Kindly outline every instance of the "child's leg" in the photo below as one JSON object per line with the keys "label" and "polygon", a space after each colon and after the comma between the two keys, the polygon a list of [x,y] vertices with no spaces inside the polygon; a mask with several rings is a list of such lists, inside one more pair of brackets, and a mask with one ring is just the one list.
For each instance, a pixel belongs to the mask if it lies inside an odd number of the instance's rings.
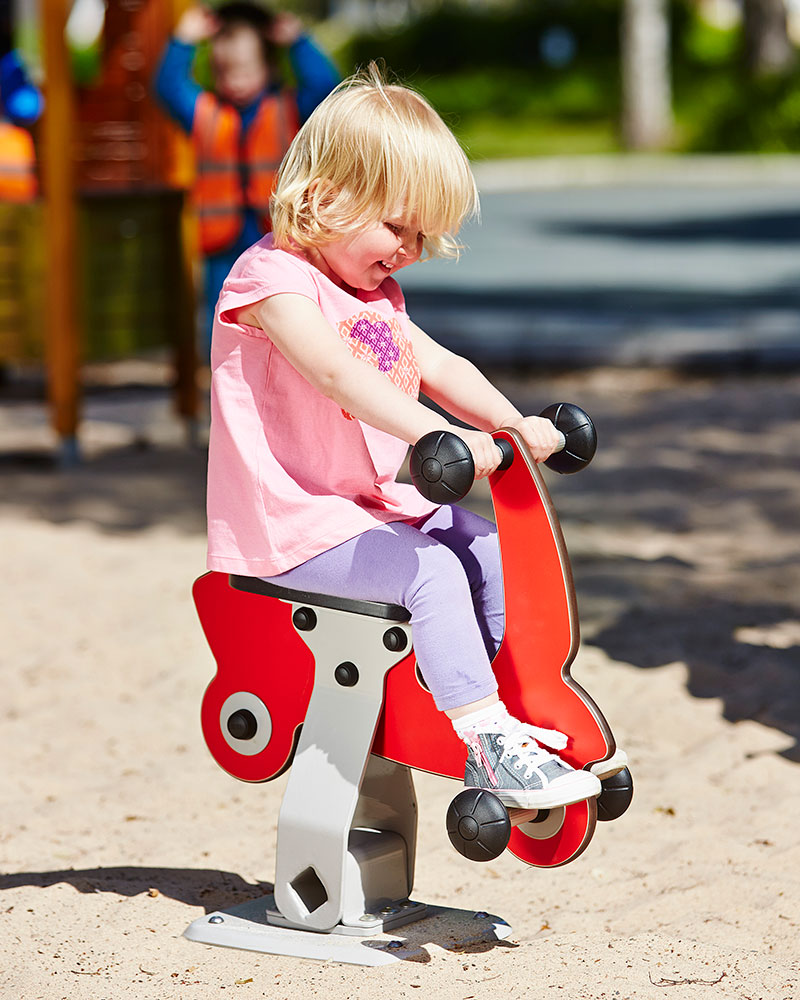
{"label": "child's leg", "polygon": [[439,709],[444,711],[473,703],[495,693],[497,686],[474,611],[471,587],[464,568],[455,553],[445,544],[403,521],[378,526],[319,555],[283,574],[267,578],[275,584],[356,599],[395,603],[409,609],[414,633],[414,645],[421,671]]}
{"label": "child's leg", "polygon": [[501,643],[504,631],[504,602],[502,569],[496,525],[492,522],[459,506],[446,505],[439,508],[418,526],[427,535],[448,546],[456,555],[464,568],[469,584],[476,617],[489,658],[493,659]]}
{"label": "child's leg", "polygon": [[[411,612],[415,650],[420,667],[437,706],[452,718],[456,731],[469,748],[464,783],[493,790],[507,805],[527,809],[544,809],[569,804],[600,793],[600,781],[587,771],[576,771],[534,742],[543,735],[512,718],[497,697],[497,688],[472,600],[485,616],[485,632],[494,646],[499,641],[498,620],[502,618],[502,593],[496,542],[480,517],[469,528],[463,519],[432,516],[420,529],[401,522],[378,526],[330,550],[285,573],[265,579],[279,585],[345,597],[401,604]],[[455,551],[466,551],[464,566]],[[492,541],[475,544],[478,536]],[[447,538],[453,548],[435,537]]]}

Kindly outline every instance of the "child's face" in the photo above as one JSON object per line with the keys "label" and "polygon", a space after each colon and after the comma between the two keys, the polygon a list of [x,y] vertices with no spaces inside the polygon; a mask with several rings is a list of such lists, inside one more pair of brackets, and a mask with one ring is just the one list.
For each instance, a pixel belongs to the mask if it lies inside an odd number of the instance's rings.
{"label": "child's face", "polygon": [[356,232],[319,248],[318,253],[322,261],[316,263],[334,280],[356,289],[365,290],[375,290],[387,276],[417,261],[422,253],[424,234],[420,232],[416,217],[398,208],[381,221],[371,224]]}
{"label": "child's face", "polygon": [[269,83],[269,69],[265,60],[261,39],[255,31],[247,27],[242,27],[213,40],[211,55],[216,90],[219,96],[239,107],[246,106],[256,99]]}

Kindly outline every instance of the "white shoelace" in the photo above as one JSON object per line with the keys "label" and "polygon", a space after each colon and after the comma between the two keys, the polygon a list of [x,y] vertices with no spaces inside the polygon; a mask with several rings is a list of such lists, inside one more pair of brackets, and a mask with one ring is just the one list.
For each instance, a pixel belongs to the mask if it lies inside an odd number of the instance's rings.
{"label": "white shoelace", "polygon": [[526,780],[530,778],[534,771],[541,764],[553,756],[532,740],[529,733],[521,729],[497,738],[498,742],[504,747],[502,758],[513,757],[518,758],[518,763],[514,765],[516,769],[521,769],[524,765]]}
{"label": "white shoelace", "polygon": [[516,734],[520,733],[533,739],[546,747],[555,750],[561,750],[566,748],[569,739],[567,735],[559,731],[555,730],[547,729],[530,724],[517,721],[512,733]]}

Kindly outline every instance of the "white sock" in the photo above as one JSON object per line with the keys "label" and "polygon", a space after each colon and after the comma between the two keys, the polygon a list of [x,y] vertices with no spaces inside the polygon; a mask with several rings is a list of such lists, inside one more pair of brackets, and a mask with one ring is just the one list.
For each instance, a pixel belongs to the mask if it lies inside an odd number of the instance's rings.
{"label": "white sock", "polygon": [[[468,733],[475,732],[497,732],[508,734],[523,724],[510,714],[502,700],[451,721],[457,736],[464,742],[469,744]],[[559,731],[546,729],[525,723],[524,728],[538,742],[554,750],[561,750],[567,747],[568,737]]]}
{"label": "white sock", "polygon": [[459,718],[451,721],[456,734],[466,743],[465,735],[466,731],[491,732],[498,731],[502,732],[507,731],[514,721],[502,701],[498,701]]}

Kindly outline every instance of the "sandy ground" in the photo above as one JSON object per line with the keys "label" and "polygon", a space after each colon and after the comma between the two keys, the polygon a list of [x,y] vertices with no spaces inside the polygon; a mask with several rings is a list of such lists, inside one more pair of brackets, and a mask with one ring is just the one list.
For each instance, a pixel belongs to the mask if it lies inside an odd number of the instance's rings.
{"label": "sandy ground", "polygon": [[[421,924],[406,933],[417,943],[416,960],[374,970],[209,948],[181,937],[186,924],[201,914],[264,893],[273,874],[275,822],[283,782],[251,786],[236,782],[216,767],[202,743],[197,709],[214,667],[190,603],[189,584],[204,568],[202,451],[186,451],[160,389],[91,395],[85,432],[86,464],[70,473],[51,469],[44,450],[50,441],[39,407],[23,397],[0,408],[0,537],[5,567],[0,718],[0,996],[5,1000],[101,1000],[211,997],[330,998],[634,998],[778,1000],[799,997],[800,779],[800,522],[800,376],[687,379],[655,373],[605,371],[547,380],[501,377],[502,385],[529,411],[555,398],[574,398],[595,414],[602,444],[594,465],[580,476],[549,480],[572,554],[584,641],[573,673],[596,698],[631,757],[637,794],[628,814],[600,827],[584,856],[560,870],[530,870],[507,854],[487,865],[471,864],[451,850],[443,820],[455,783],[421,774],[417,781],[421,817],[415,898],[502,915],[515,929],[509,941],[455,948]],[[488,495],[476,488],[469,503],[485,512]]]}

